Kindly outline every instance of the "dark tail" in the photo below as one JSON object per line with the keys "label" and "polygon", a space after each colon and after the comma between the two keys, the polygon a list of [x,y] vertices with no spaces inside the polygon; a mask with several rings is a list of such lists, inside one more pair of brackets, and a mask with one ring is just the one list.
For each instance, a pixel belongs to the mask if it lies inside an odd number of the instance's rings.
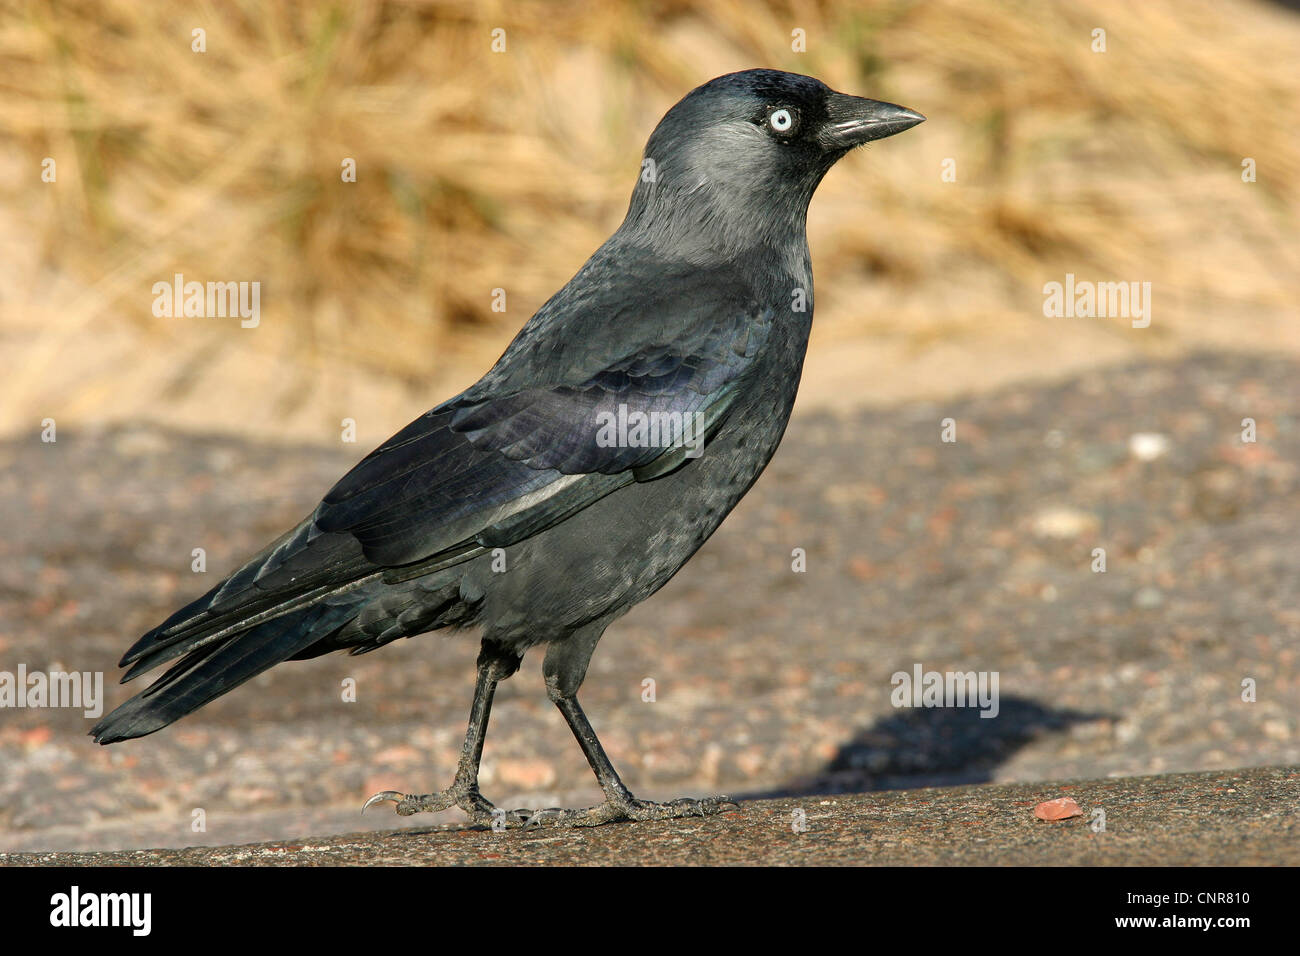
{"label": "dark tail", "polygon": [[326,639],[354,617],[366,598],[348,594],[287,613],[218,640],[210,640],[193,649],[153,684],[109,713],[89,731],[101,745],[154,733],[275,665],[299,654],[313,644]]}

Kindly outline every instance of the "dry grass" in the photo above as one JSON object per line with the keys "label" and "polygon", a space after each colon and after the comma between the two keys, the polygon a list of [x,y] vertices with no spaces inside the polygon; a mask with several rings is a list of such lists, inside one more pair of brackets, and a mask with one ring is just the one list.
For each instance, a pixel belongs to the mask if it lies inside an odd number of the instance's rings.
{"label": "dry grass", "polygon": [[[850,158],[826,180],[809,220],[819,284],[817,347],[829,356],[808,391],[830,402],[939,390],[1157,350],[1204,344],[1300,350],[1295,303],[1300,300],[1300,76],[1293,67],[1300,17],[1262,2],[1031,2],[656,3],[424,2],[166,4],[0,0],[0,341],[7,361],[0,387],[0,430],[30,430],[46,415],[74,423],[145,416],[198,426],[331,438],[342,416],[358,417],[366,445],[481,372],[533,309],[568,277],[621,218],[645,137],[663,111],[689,88],[719,73],[760,64],[817,75],[838,88],[908,104],[931,117],[924,127]],[[1041,286],[1069,271],[1087,279],[1152,281],[1157,298],[1153,328],[1135,332],[1124,321],[1043,319]],[[263,325],[251,331],[225,319],[154,319],[151,285],[178,272],[192,279],[261,281]],[[358,183],[340,182],[342,158],[356,158]],[[42,158],[57,159],[57,183],[40,182]],[[1240,162],[1256,159],[1260,181],[1242,184]],[[807,54],[790,52],[792,28],[807,31]],[[490,52],[492,28],[507,29],[507,52]],[[1108,52],[1092,53],[1090,31],[1107,29]],[[207,30],[207,53],[190,51],[192,28]],[[495,287],[508,290],[508,312],[490,311]],[[958,182],[941,182],[940,163],[955,158]]]}

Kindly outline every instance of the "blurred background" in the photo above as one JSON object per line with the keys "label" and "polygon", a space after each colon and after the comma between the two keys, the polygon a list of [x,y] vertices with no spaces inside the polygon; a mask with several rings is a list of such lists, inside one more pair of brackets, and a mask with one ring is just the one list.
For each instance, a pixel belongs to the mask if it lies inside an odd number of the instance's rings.
{"label": "blurred background", "polygon": [[[417,2],[156,4],[5,1],[0,7],[0,289],[0,337],[8,373],[0,384],[0,428],[14,434],[51,415],[63,424],[146,419],[205,429],[333,442],[343,416],[358,420],[360,443],[378,443],[421,408],[477,379],[536,307],[561,285],[622,219],[647,135],[672,102],[711,76],[760,65],[816,75],[834,88],[906,104],[930,117],[924,129],[854,154],[828,177],[811,209],[809,232],[819,290],[806,407],[938,394],[1190,347],[1299,349],[1300,267],[1300,74],[1291,68],[1300,35],[1296,13],[1264,2],[1123,2],[525,3]],[[1156,300],[1153,326],[1137,335],[1124,320],[1042,318],[1042,285],[1069,272],[1094,280],[1151,281]],[[154,319],[152,284],[180,272],[190,280],[261,281],[263,322],[254,331],[216,320]],[[40,182],[43,158],[57,160],[57,185]],[[507,289],[507,312],[492,312],[492,289]],[[357,182],[341,182],[341,161],[356,159]],[[1241,182],[1244,157],[1256,160],[1257,182]],[[206,30],[206,53],[191,51],[193,28]],[[505,53],[490,51],[496,28],[505,30]],[[803,30],[807,52],[792,53],[793,31]],[[1093,52],[1096,28],[1106,30],[1106,52]],[[957,181],[940,178],[951,158]]]}
{"label": "blurred background", "polygon": [[[620,223],[649,131],[676,99],[716,75],[760,65],[814,75],[839,90],[905,104],[929,122],[846,157],[823,182],[808,215],[818,311],[794,425],[772,472],[690,568],[598,654],[586,708],[637,792],[781,790],[1134,772],[1300,761],[1295,643],[1296,363],[1300,349],[1300,13],[1258,0],[727,2],[88,2],[0,0],[0,518],[0,667],[103,669],[111,707],[115,659],[136,635],[197,590],[189,552],[205,546],[212,579],[303,514],[349,465],[419,413],[478,378],[524,322]],[[469,698],[474,641],[430,638],[368,657],[284,666],[162,735],[107,751],[89,746],[79,713],[18,711],[0,713],[0,848],[224,841],[327,825],[375,788],[434,789],[449,780]],[[584,764],[528,667],[502,690],[484,780],[524,799],[587,794]],[[920,659],[1001,669],[1011,720],[912,725],[888,708],[888,674]],[[1043,317],[1043,286],[1069,273],[1085,280],[1152,283],[1152,319]],[[260,281],[261,320],[154,317],[154,282]],[[1217,714],[1208,698],[1234,703],[1242,674],[1267,675],[1271,692],[1249,716]],[[359,671],[394,684],[339,713],[337,681]],[[227,831],[192,834],[187,809],[201,802],[229,812]],[[687,681],[652,709],[638,698],[644,675]],[[959,420],[959,460],[936,458],[938,420]],[[788,571],[791,546],[810,549],[809,586]],[[786,657],[791,632],[821,648],[796,666]],[[1244,449],[1236,432],[1246,414],[1260,421],[1260,446]],[[1106,577],[1087,573],[1092,547],[1114,548]],[[339,442],[342,419],[356,420],[356,445]],[[58,443],[39,442],[45,418],[57,421]]]}

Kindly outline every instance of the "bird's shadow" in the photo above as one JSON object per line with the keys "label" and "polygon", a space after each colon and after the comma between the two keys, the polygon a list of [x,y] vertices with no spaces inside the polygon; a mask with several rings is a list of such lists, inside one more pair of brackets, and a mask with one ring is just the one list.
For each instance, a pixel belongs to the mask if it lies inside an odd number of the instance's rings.
{"label": "bird's shadow", "polygon": [[1062,733],[1074,725],[1113,717],[1108,714],[1051,708],[1022,697],[1002,697],[996,718],[983,718],[975,707],[910,708],[880,720],[855,734],[820,770],[771,790],[743,794],[750,799],[906,789],[929,786],[952,786],[993,781],[996,768],[1025,746],[1050,735]]}

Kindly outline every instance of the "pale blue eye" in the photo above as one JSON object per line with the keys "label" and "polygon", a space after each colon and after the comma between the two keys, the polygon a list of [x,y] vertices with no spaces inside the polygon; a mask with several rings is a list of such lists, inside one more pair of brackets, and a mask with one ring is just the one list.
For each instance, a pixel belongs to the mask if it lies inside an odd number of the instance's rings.
{"label": "pale blue eye", "polygon": [[794,119],[789,109],[782,108],[772,112],[769,117],[769,124],[775,132],[782,133],[790,131],[794,124]]}

